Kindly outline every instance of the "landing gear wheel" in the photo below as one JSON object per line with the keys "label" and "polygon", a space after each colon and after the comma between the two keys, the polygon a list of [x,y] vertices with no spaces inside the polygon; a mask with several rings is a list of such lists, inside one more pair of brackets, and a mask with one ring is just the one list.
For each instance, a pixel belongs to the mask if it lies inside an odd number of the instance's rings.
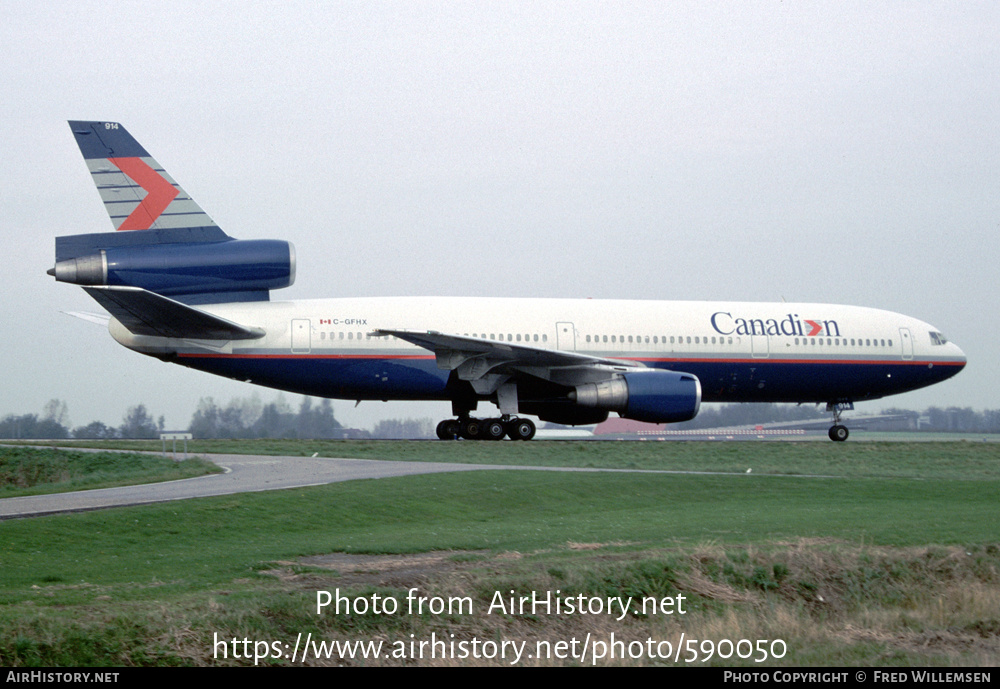
{"label": "landing gear wheel", "polygon": [[461,425],[461,436],[466,439],[471,440],[478,440],[483,438],[483,425],[480,419],[468,419]]}
{"label": "landing gear wheel", "polygon": [[483,423],[481,432],[482,434],[482,438],[486,440],[503,440],[505,433],[505,427],[500,419],[490,419]]}
{"label": "landing gear wheel", "polygon": [[841,424],[841,415],[844,410],[854,410],[853,401],[845,402],[827,402],[827,411],[833,413],[833,419],[834,425],[829,429],[828,436],[832,441],[841,442],[846,441],[849,435],[847,427]]}
{"label": "landing gear wheel", "polygon": [[828,434],[831,440],[836,441],[846,441],[849,435],[849,431],[847,427],[839,424],[830,428]]}
{"label": "landing gear wheel", "polygon": [[507,435],[513,440],[530,440],[534,437],[536,430],[535,424],[529,419],[513,419],[507,423]]}
{"label": "landing gear wheel", "polygon": [[438,438],[442,440],[453,440],[460,435],[460,425],[458,421],[454,419],[447,419],[440,422],[437,426],[436,433]]}

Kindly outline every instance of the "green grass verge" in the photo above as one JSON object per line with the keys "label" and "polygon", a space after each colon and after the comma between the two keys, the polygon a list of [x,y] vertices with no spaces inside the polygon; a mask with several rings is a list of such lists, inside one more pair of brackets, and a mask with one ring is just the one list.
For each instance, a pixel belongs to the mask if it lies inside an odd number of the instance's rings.
{"label": "green grass verge", "polygon": [[0,498],[62,492],[158,482],[187,478],[223,471],[217,466],[198,457],[179,463],[163,456],[118,452],[87,452],[5,446],[0,446]]}
{"label": "green grass verge", "polygon": [[252,573],[265,562],[327,552],[384,553],[482,549],[525,552],[576,542],[625,542],[645,548],[711,541],[738,544],[807,538],[899,546],[991,542],[996,536],[996,523],[984,517],[995,512],[997,483],[778,478],[581,474],[506,471],[419,476],[175,502],[156,505],[0,522],[0,604],[38,599],[34,586],[59,582],[57,598],[69,603],[90,600],[107,586],[123,586],[116,599],[146,596],[149,582],[158,582],[154,595],[219,585]]}
{"label": "green grass verge", "polygon": [[[921,444],[869,452],[859,445],[817,453],[811,473],[842,474],[842,478],[761,476],[763,461],[804,463],[817,446],[805,443],[792,458],[777,444],[739,444],[735,462],[750,457],[754,473],[726,476],[491,471],[394,478],[0,522],[0,665],[216,664],[211,642],[216,636],[294,642],[295,634],[312,632],[325,638],[394,639],[456,633],[459,638],[568,639],[589,633],[663,639],[784,638],[789,646],[783,664],[855,665],[988,664],[1000,657],[1000,547],[996,546],[997,462],[976,444],[951,443],[958,451]],[[619,624],[596,618],[507,615],[340,616],[315,614],[315,590],[341,587],[355,596],[377,593],[403,601],[411,585],[427,595],[469,596],[482,611],[496,591],[561,591],[567,595],[686,595],[691,608],[685,617],[630,617]],[[309,564],[308,556],[330,553],[419,553],[451,549],[464,569],[406,575],[353,574]],[[542,443],[553,462],[608,461],[611,457],[589,457],[573,443]],[[709,466],[723,463],[713,444],[661,443],[685,448],[666,462],[691,463],[699,446]],[[381,455],[411,445],[455,447],[491,444],[374,443]],[[891,469],[915,478],[852,477]],[[599,454],[603,445],[623,450],[640,443],[587,443]],[[945,474],[954,478],[923,480],[923,472]],[[329,662],[355,664],[342,656]]]}
{"label": "green grass verge", "polygon": [[[204,440],[190,442],[191,453],[218,453],[311,456],[389,460],[450,462],[515,466],[572,466],[576,467],[731,472],[823,475],[853,477],[909,477],[927,479],[963,479],[976,480],[1000,478],[1000,443],[967,441],[943,442],[703,442],[693,441],[663,442],[533,441],[528,443],[504,442],[259,440],[249,441]],[[116,441],[93,446],[158,451],[159,441]]]}

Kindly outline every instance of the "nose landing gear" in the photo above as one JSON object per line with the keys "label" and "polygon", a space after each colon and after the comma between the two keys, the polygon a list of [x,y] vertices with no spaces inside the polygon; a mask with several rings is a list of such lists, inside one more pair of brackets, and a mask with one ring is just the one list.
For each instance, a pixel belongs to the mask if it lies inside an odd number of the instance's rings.
{"label": "nose landing gear", "polygon": [[841,424],[841,415],[843,411],[853,410],[854,406],[853,402],[847,402],[845,403],[828,403],[826,410],[833,413],[834,417],[834,425],[829,429],[828,434],[829,438],[834,441],[841,442],[846,441],[849,436],[849,431],[847,427]]}
{"label": "nose landing gear", "polygon": [[849,435],[849,431],[846,426],[838,424],[831,427],[828,432],[830,439],[834,441],[846,441]]}

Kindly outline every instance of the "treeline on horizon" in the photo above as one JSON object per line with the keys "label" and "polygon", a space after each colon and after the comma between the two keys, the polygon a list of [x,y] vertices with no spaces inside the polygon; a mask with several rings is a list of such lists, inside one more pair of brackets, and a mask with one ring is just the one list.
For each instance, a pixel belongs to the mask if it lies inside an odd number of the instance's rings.
{"label": "treeline on horizon", "polygon": [[[196,439],[230,438],[235,439],[277,438],[292,439],[337,439],[348,438],[411,439],[435,437],[433,419],[388,419],[379,421],[371,431],[345,428],[335,419],[331,400],[303,397],[296,411],[280,394],[276,400],[265,404],[256,396],[244,399],[234,399],[222,407],[211,398],[202,398],[186,430]],[[128,409],[120,426],[109,426],[99,421],[71,428],[66,402],[51,399],[40,414],[7,415],[0,422],[0,439],[156,439],[164,430],[164,416],[154,417],[143,403]],[[807,405],[747,403],[705,406],[694,420],[669,426],[678,429],[693,429],[751,425],[831,418],[822,406]],[[921,412],[895,408],[883,410],[881,414],[896,417],[886,422],[886,430],[908,430],[929,432],[1000,433],[1000,409],[976,411],[971,408],[950,407],[946,408],[931,407]]]}
{"label": "treeline on horizon", "polygon": [[[244,399],[234,399],[224,406],[218,405],[213,398],[202,398],[186,430],[196,439],[256,439],[260,438],[303,439],[383,438],[394,439],[435,437],[432,419],[389,419],[378,422],[372,430],[346,429],[335,418],[331,400],[303,397],[296,411],[280,394],[274,401],[265,404],[256,396]],[[42,414],[7,415],[0,422],[0,439],[156,439],[166,430],[164,416],[154,419],[144,403],[129,408],[120,426],[110,426],[96,420],[84,426],[70,427],[67,404],[60,400],[52,400],[45,405]]]}

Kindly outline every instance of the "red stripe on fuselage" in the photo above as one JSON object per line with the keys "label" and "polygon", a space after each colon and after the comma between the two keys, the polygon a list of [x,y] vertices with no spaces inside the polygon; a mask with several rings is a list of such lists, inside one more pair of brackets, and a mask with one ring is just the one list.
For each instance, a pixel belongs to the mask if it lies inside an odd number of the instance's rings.
{"label": "red stripe on fuselage", "polygon": [[840,359],[796,359],[752,358],[732,359],[724,358],[652,358],[638,357],[630,360],[646,363],[658,362],[689,363],[727,363],[748,364],[752,363],[761,364],[769,363],[782,364],[850,364],[873,365],[942,366],[964,366],[966,362],[954,361],[927,361],[892,359],[888,360]]}
{"label": "red stripe on fuselage", "polygon": [[179,192],[174,186],[138,157],[107,159],[147,192],[146,196],[118,228],[118,231],[141,230],[148,230],[170,204]]}
{"label": "red stripe on fuselage", "polygon": [[433,360],[435,356],[419,355],[382,355],[360,354],[337,354],[333,355],[317,354],[230,354],[208,353],[178,353],[178,358],[218,358],[241,359],[381,359],[404,360]]}
{"label": "red stripe on fuselage", "polygon": [[[623,362],[632,361],[646,363],[662,363],[683,364],[687,363],[746,364],[784,364],[889,365],[912,366],[964,366],[965,362],[951,361],[925,361],[893,359],[889,360],[810,359],[785,359],[763,358],[736,359],[722,358],[666,358],[637,357],[623,360]],[[435,356],[421,355],[338,354],[258,354],[248,353],[244,354],[206,353],[191,352],[176,354],[181,358],[277,359],[379,359],[402,360],[433,360]]]}

